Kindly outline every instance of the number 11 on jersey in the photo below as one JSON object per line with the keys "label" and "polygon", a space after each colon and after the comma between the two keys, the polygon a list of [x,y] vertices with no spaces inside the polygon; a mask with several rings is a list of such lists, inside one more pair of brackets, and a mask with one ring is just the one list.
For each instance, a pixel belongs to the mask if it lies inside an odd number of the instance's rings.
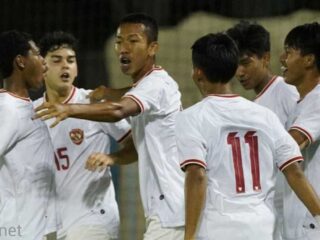
{"label": "number 11 on jersey", "polygon": [[[238,132],[230,132],[227,137],[227,142],[230,146],[231,144],[233,162],[234,166],[236,186],[236,193],[245,193],[245,185],[243,169],[243,164],[241,150],[241,146],[240,137],[237,137]],[[261,191],[260,174],[259,164],[258,143],[258,137],[253,135],[257,132],[253,131],[248,131],[244,137],[245,143],[248,144],[250,153],[250,159],[251,171],[253,186],[253,191]]]}

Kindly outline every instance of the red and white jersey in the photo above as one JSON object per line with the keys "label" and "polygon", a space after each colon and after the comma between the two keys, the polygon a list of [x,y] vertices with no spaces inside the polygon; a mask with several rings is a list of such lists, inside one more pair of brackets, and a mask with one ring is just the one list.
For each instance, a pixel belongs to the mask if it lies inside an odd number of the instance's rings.
{"label": "red and white jersey", "polygon": [[[104,123],[72,118],[68,118],[60,123],[55,127],[49,129],[56,155],[55,163],[56,165],[56,175],[58,202],[58,208],[62,221],[63,228],[58,234],[60,237],[66,234],[66,231],[71,227],[83,225],[105,225],[111,237],[117,237],[119,225],[119,216],[118,207],[115,198],[115,194],[110,169],[103,172],[92,172],[85,169],[85,164],[90,154],[98,152],[110,153],[111,137],[119,142],[127,136],[130,132],[130,127],[127,121],[123,120],[115,123]],[[74,87],[69,96],[64,103],[89,103],[87,96],[91,90],[78,89]],[[40,98],[34,102],[35,107],[43,103],[44,98]],[[49,127],[53,120],[47,120],[46,123]]]}
{"label": "red and white jersey", "polygon": [[161,66],[153,69],[148,73],[127,92],[124,97],[132,98],[140,107],[141,113],[129,119],[132,127],[132,134],[139,158],[139,171],[140,191],[143,205],[146,217],[157,215],[160,219],[161,223],[163,227],[171,227],[184,225],[184,191],[183,193],[184,178],[183,174],[180,170],[178,161],[174,127],[177,114],[181,111],[180,93],[177,84]]}
{"label": "red and white jersey", "polygon": [[[176,133],[180,164],[182,169],[191,164],[198,164],[206,169],[208,180],[206,204],[204,213],[218,208],[224,203],[226,212],[229,205],[240,211],[244,211],[241,206],[257,206],[261,204],[267,205],[272,212],[275,178],[278,169],[282,170],[295,161],[301,161],[302,157],[298,146],[290,135],[285,130],[276,116],[272,111],[236,95],[209,95],[200,102],[180,113],[176,122]],[[217,199],[224,201],[217,203]],[[252,224],[261,224],[253,221]]]}
{"label": "red and white jersey", "polygon": [[[29,98],[22,98],[4,90],[0,90],[0,186],[0,213],[1,239],[23,239],[42,240],[44,233],[45,235],[46,216],[49,199],[49,195],[53,193],[54,173],[53,163],[54,159],[54,153],[49,134],[46,125],[40,120],[32,120],[34,113],[32,102]],[[6,229],[5,233],[2,229]]]}
{"label": "red and white jersey", "polygon": [[289,116],[294,110],[296,106],[297,102],[299,98],[299,95],[295,87],[286,83],[282,77],[278,76],[274,76],[270,81],[259,94],[255,97],[254,102],[262,106],[264,106],[273,111],[277,115],[281,122],[286,128],[288,127],[286,123]]}
{"label": "red and white jersey", "polygon": [[[289,129],[293,129],[298,131],[305,135],[309,142],[309,145],[302,150],[302,153],[305,160],[304,163],[304,172],[308,179],[320,197],[320,184],[319,186],[320,178],[320,112],[320,104],[318,104],[320,97],[320,84],[319,84],[302,99],[298,103],[296,109],[293,114],[289,118]],[[314,219],[300,201],[296,198],[296,202],[292,204],[287,212],[290,214],[292,211],[296,211],[297,208],[303,208],[305,213],[304,212],[304,217],[307,213],[307,217],[306,221],[314,222]],[[293,218],[289,215],[288,219],[290,220]]]}

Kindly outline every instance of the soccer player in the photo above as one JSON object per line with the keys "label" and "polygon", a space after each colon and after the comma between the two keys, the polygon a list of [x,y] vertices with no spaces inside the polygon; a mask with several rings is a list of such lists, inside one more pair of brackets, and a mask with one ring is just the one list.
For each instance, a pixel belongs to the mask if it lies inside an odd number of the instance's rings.
{"label": "soccer player", "polygon": [[[315,22],[297,26],[290,31],[287,35],[284,42],[284,52],[280,58],[283,65],[283,74],[286,82],[296,87],[300,95],[300,99],[294,112],[289,118],[289,132],[300,146],[303,156],[305,160],[303,166],[305,174],[315,189],[318,195],[320,195],[320,149],[319,145],[320,141],[320,105],[318,104],[320,96],[320,24]],[[292,194],[292,205],[288,205],[286,220],[293,225],[295,231],[286,233],[289,239],[309,239],[316,240],[320,239],[320,226],[317,225],[313,218],[297,200],[294,194]]]}
{"label": "soccer player", "polygon": [[[148,15],[136,13],[126,16],[120,22],[116,35],[115,49],[118,56],[121,70],[125,74],[131,76],[133,82],[133,86],[122,91],[128,90],[118,102],[107,101],[95,104],[76,104],[68,105],[46,103],[39,107],[37,116],[45,119],[55,117],[54,126],[59,122],[67,117],[87,119],[99,121],[115,122],[128,117],[131,123],[133,139],[139,156],[139,179],[141,196],[147,223],[147,227],[144,236],[144,240],[176,240],[183,239],[184,229],[184,204],[183,191],[184,177],[179,168],[174,130],[175,119],[181,108],[180,93],[177,84],[163,68],[155,65],[155,58],[158,47],[157,37],[158,33],[158,27],[156,21]],[[117,157],[100,154],[96,154],[89,159],[87,166],[91,170],[115,163],[120,163]]]}
{"label": "soccer player", "polygon": [[247,90],[253,89],[257,95],[253,101],[259,104],[266,107],[273,111],[279,118],[282,124],[285,126],[289,115],[294,109],[299,96],[295,87],[285,83],[282,77],[274,75],[269,68],[270,60],[270,34],[263,26],[256,23],[251,23],[246,21],[242,21],[233,27],[227,30],[227,34],[236,42],[240,53],[239,64],[235,75],[243,87]]}
{"label": "soccer player", "polygon": [[298,163],[302,158],[297,144],[283,127],[276,115],[267,108],[260,106],[232,93],[229,86],[229,82],[237,69],[238,59],[238,51],[234,42],[226,34],[219,33],[203,36],[192,45],[193,80],[204,97],[202,101],[187,109],[178,115],[176,122],[176,134],[180,165],[186,174],[185,186],[186,208],[186,219],[185,240],[195,239],[252,240],[273,240],[275,217],[273,210],[273,197],[276,172],[280,169],[284,174],[289,184],[313,215],[317,215],[319,223],[320,201],[305,177]]}
{"label": "soccer player", "polygon": [[48,214],[49,198],[53,192],[54,176],[53,168],[54,160],[54,153],[49,134],[46,126],[42,121],[36,120],[31,120],[34,114],[33,106],[28,93],[28,89],[37,89],[41,87],[43,83],[43,78],[47,68],[44,60],[41,56],[37,47],[34,42],[28,34],[13,30],[1,33],[0,38],[0,74],[2,77],[4,88],[0,90],[0,131],[1,135],[0,140],[0,215],[1,239],[24,239],[41,240],[45,234],[45,229],[47,221],[46,214]]}
{"label": "soccer player", "polygon": [[[55,128],[49,128],[56,155],[55,159],[58,202],[59,206],[58,210],[61,217],[63,227],[58,232],[58,240],[106,240],[118,238],[119,222],[119,214],[110,169],[106,168],[101,172],[91,172],[85,169],[85,164],[88,157],[91,153],[102,152],[110,153],[111,137],[124,145],[123,151],[127,153],[125,157],[127,162],[136,161],[137,155],[132,142],[130,127],[126,120],[113,123],[102,123],[69,118]],[[76,58],[76,40],[73,35],[60,31],[45,34],[39,43],[41,55],[45,58],[48,66],[48,71],[45,77],[46,92],[43,97],[34,102],[35,107],[47,102],[70,104],[90,102],[87,97],[90,91],[75,87],[73,83],[78,73]],[[48,120],[45,124],[50,125],[52,121]]]}
{"label": "soccer player", "polygon": [[[285,128],[289,116],[294,111],[299,95],[295,87],[285,83],[284,79],[282,77],[274,75],[269,68],[270,60],[270,34],[262,25],[255,23],[251,23],[247,21],[241,21],[233,27],[227,30],[227,34],[235,41],[238,47],[240,54],[239,64],[235,75],[245,89],[253,89],[257,95],[254,100],[254,102],[271,110],[278,116]],[[277,176],[274,202],[277,212],[277,219],[276,230],[274,234],[275,240],[281,239],[283,224],[283,209],[285,189],[290,187],[285,184],[284,176],[279,172]]]}

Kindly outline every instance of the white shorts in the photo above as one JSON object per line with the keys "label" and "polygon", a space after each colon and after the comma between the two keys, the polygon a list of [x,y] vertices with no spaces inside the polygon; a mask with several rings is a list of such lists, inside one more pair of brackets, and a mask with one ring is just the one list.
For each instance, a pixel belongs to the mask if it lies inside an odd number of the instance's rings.
{"label": "white shorts", "polygon": [[306,221],[307,222],[305,222],[303,227],[309,240],[320,240],[320,229],[314,221],[308,221],[308,217]]}
{"label": "white shorts", "polygon": [[184,226],[182,227],[172,227],[165,228],[161,226],[161,223],[159,217],[155,216],[151,216],[153,217],[148,217],[146,221],[146,231],[144,235],[144,240],[183,240],[184,238],[184,230],[185,230]]}
{"label": "white shorts", "polygon": [[202,218],[198,235],[197,240],[221,240],[219,239],[228,240],[273,240],[273,234],[275,226],[275,217],[273,212],[264,204],[253,207],[243,205],[241,206],[231,208],[222,212],[218,210],[211,209],[210,211],[205,211]]}
{"label": "white shorts", "polygon": [[63,237],[57,239],[59,240],[108,240],[114,240],[114,238],[111,238],[108,233],[104,225],[81,225],[83,226],[78,226],[70,228],[67,232],[67,234]]}

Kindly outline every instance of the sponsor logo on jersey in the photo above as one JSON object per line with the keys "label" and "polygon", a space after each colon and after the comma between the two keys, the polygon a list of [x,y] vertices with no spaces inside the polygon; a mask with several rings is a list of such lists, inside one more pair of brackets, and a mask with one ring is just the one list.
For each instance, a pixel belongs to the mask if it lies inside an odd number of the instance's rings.
{"label": "sponsor logo on jersey", "polygon": [[74,144],[79,145],[83,142],[84,136],[84,135],[83,131],[84,130],[76,128],[78,129],[72,129],[69,133],[70,138]]}

